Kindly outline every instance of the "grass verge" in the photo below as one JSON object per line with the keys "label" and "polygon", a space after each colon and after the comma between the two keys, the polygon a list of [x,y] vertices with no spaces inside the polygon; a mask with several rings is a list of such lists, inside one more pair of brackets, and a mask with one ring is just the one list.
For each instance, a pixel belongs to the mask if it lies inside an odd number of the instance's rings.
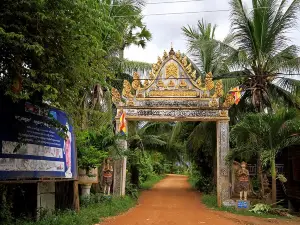
{"label": "grass verge", "polygon": [[235,214],[247,216],[261,217],[264,218],[284,218],[277,215],[269,214],[257,214],[253,212],[247,211],[239,211],[237,210],[233,207],[226,207],[222,206],[221,208],[218,207],[217,202],[217,196],[215,195],[204,194],[202,197],[202,202],[209,208],[220,211],[224,211],[229,212]]}
{"label": "grass verge", "polygon": [[143,190],[147,190],[151,189],[154,185],[164,178],[165,178],[166,175],[151,175],[147,180],[140,185],[140,189]]}
{"label": "grass verge", "polygon": [[100,203],[92,204],[86,207],[82,207],[79,213],[72,211],[65,211],[60,213],[56,213],[56,215],[48,216],[37,222],[29,222],[19,221],[16,225],[93,225],[101,222],[101,218],[107,217],[114,216],[126,211],[136,205],[136,200],[127,196],[123,197],[115,197],[111,199],[106,200]]}

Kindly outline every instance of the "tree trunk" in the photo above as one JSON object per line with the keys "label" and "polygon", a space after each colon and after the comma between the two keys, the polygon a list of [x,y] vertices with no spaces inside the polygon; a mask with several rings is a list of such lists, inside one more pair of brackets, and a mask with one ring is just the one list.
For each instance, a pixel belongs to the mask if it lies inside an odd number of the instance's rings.
{"label": "tree trunk", "polygon": [[258,178],[260,186],[260,191],[258,192],[262,195],[260,196],[264,196],[264,189],[263,180],[262,165],[260,153],[258,153],[257,156],[257,164],[258,174]]}
{"label": "tree trunk", "polygon": [[272,202],[274,206],[277,200],[276,196],[277,192],[276,181],[276,166],[275,157],[272,157],[271,165],[272,181]]}
{"label": "tree trunk", "polygon": [[119,50],[119,59],[123,60],[124,58],[124,48],[123,48]]}

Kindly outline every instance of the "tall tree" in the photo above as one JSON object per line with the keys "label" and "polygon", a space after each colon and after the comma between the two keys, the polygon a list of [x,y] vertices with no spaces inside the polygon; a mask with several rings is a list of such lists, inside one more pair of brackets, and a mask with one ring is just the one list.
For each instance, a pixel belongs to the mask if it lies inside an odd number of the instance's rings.
{"label": "tall tree", "polygon": [[118,29],[122,34],[121,43],[119,47],[119,57],[122,61],[124,58],[124,52],[125,48],[131,45],[135,45],[140,46],[143,48],[146,46],[146,42],[151,40],[152,36],[150,32],[146,27],[146,26],[142,21],[143,18],[142,13],[142,9],[145,3],[144,0],[103,0],[106,4],[106,8],[109,12],[110,15],[118,25]]}
{"label": "tall tree", "polygon": [[[108,74],[112,74],[108,68],[109,61],[107,57],[108,46],[115,46],[121,39],[121,35],[111,18],[102,10],[98,2],[92,0],[84,1],[79,0],[73,1],[61,0],[63,1],[31,1],[27,0],[23,1],[17,1],[5,0],[0,3],[0,12],[1,16],[0,21],[0,67],[1,71],[0,86],[2,90],[16,99],[25,98],[33,99],[36,95],[49,103],[63,107],[68,104],[70,105],[80,98],[84,89],[97,82],[103,83]],[[16,88],[12,88],[15,82],[22,85],[22,89]]]}

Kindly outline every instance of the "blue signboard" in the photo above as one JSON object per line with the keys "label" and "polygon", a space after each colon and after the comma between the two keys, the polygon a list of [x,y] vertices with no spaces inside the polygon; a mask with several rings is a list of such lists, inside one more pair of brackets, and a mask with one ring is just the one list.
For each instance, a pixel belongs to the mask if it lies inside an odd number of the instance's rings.
{"label": "blue signboard", "polygon": [[[66,114],[60,110],[46,106],[40,107],[24,101],[18,103],[14,103],[6,97],[0,96],[0,180],[13,179],[30,179],[53,178],[60,178],[73,179],[77,177],[76,156],[73,129],[69,122]],[[66,128],[63,133],[61,127]]]}
{"label": "blue signboard", "polygon": [[249,202],[245,201],[239,200],[237,203],[237,208],[240,209],[248,209],[249,208],[248,203]]}

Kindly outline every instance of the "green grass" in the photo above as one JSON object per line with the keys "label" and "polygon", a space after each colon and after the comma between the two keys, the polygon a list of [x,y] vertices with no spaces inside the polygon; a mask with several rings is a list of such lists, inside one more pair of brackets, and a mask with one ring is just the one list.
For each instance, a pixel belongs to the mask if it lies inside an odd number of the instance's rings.
{"label": "green grass", "polygon": [[153,175],[149,177],[146,181],[142,183],[140,187],[142,191],[143,190],[147,190],[151,189],[154,185],[164,178],[165,178],[165,175]]}
{"label": "green grass", "polygon": [[37,222],[29,222],[19,221],[16,225],[93,225],[97,223],[101,222],[101,218],[107,217],[114,216],[126,211],[136,205],[136,200],[126,196],[124,197],[115,197],[109,200],[103,201],[105,202],[90,205],[86,207],[82,207],[79,213],[72,211],[66,211],[61,213],[57,213],[57,215],[53,215],[45,218]]}
{"label": "green grass", "polygon": [[253,212],[240,210],[240,211],[235,209],[234,207],[226,207],[222,206],[221,208],[218,207],[217,202],[217,196],[215,195],[210,195],[206,194],[202,196],[202,202],[209,208],[216,210],[229,212],[235,214],[247,216],[261,217],[264,218],[284,218],[279,216],[271,214],[256,214]]}

